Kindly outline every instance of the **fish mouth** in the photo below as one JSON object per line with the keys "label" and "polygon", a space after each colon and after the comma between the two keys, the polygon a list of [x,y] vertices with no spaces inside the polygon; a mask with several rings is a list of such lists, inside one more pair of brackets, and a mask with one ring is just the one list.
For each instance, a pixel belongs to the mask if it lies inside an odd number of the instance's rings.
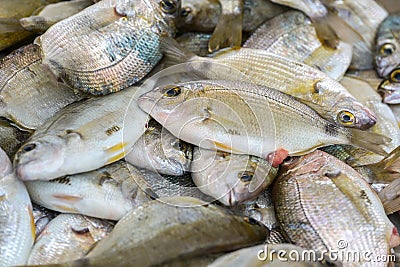
{"label": "fish mouth", "polygon": [[377,118],[375,114],[368,109],[363,109],[364,113],[366,114],[366,118],[362,119],[361,118],[357,124],[359,125],[359,129],[364,130],[368,129],[375,125],[377,121]]}
{"label": "fish mouth", "polygon": [[389,104],[399,104],[400,102],[400,92],[397,90],[390,90],[382,88],[378,88],[378,92],[382,97],[384,103]]}

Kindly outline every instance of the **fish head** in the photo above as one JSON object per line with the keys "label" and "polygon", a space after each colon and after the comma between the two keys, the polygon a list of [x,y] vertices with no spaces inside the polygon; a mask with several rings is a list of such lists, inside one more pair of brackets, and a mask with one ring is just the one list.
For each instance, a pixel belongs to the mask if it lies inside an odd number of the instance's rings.
{"label": "fish head", "polygon": [[[163,151],[166,158],[166,163],[169,167],[166,169],[170,170],[170,175],[182,175],[190,169],[190,165],[192,161],[192,145],[185,142],[177,138],[168,132],[167,134],[162,134],[161,138],[162,146]],[[164,128],[163,130],[165,132],[167,132]]]}
{"label": "fish head", "polygon": [[376,53],[375,60],[376,69],[380,77],[388,77],[391,71],[399,64],[400,60],[400,43],[395,39],[386,38],[384,39],[379,39],[378,37],[377,44],[377,49]]}
{"label": "fish head", "polygon": [[131,20],[135,20],[138,19],[137,23],[143,23],[151,25],[156,25],[159,32],[168,34],[169,36],[173,36],[176,30],[175,21],[178,17],[180,13],[181,4],[181,0],[118,0],[114,10],[119,14],[127,17]]}
{"label": "fish head", "polygon": [[64,160],[65,139],[55,136],[49,136],[51,135],[33,140],[29,140],[16,152],[14,160],[14,166],[18,177],[23,181],[40,180],[48,180],[56,177],[52,176],[63,166]]}
{"label": "fish head", "polygon": [[391,104],[399,104],[400,102],[400,66],[398,66],[389,74],[389,78],[382,81],[377,90],[379,94],[381,94],[384,103]]}

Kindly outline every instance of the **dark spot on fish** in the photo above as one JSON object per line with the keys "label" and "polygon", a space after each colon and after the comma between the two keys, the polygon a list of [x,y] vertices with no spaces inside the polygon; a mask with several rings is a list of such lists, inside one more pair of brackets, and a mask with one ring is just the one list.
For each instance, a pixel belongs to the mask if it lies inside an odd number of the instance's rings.
{"label": "dark spot on fish", "polygon": [[67,129],[66,132],[67,135],[75,134],[79,136],[80,139],[83,139],[83,137],[79,132],[69,129]]}
{"label": "dark spot on fish", "polygon": [[330,123],[326,123],[324,126],[324,132],[329,135],[334,136],[338,136],[339,133],[338,126],[337,126],[334,124]]}
{"label": "dark spot on fish", "polygon": [[[316,81],[318,82],[314,83],[313,90],[314,88],[314,92],[313,93],[319,94],[320,92],[321,84],[320,86],[320,81]],[[318,66],[319,70],[322,70],[319,68]]]}
{"label": "dark spot on fish", "polygon": [[98,183],[101,186],[106,182],[114,179],[112,178],[111,174],[106,171],[105,171],[101,173],[101,176]]}
{"label": "dark spot on fish", "polygon": [[113,126],[107,129],[106,131],[106,135],[109,136],[116,132],[118,132],[121,128],[119,126],[115,125],[116,126]]}
{"label": "dark spot on fish", "polygon": [[244,217],[244,219],[243,217],[244,221],[250,224],[255,225],[260,225],[260,222],[251,217]]}
{"label": "dark spot on fish", "polygon": [[72,226],[71,229],[74,233],[81,235],[86,234],[90,232],[89,228],[86,227],[81,229],[74,229]]}
{"label": "dark spot on fish", "polygon": [[52,183],[57,183],[62,184],[71,185],[71,181],[69,177],[67,176],[65,176],[63,177],[56,178],[54,179],[48,181]]}
{"label": "dark spot on fish", "polygon": [[366,201],[370,206],[372,203],[370,199],[369,199],[365,191],[363,190],[361,190],[360,193],[360,197],[365,200],[366,200]]}
{"label": "dark spot on fish", "polygon": [[159,198],[159,197],[151,188],[147,188],[146,187],[145,192],[152,200],[155,200]]}
{"label": "dark spot on fish", "polygon": [[338,177],[341,173],[341,171],[339,170],[327,170],[323,175],[331,179]]}
{"label": "dark spot on fish", "polygon": [[209,208],[209,204],[207,203],[205,204],[202,205],[202,206],[207,208],[208,206]]}

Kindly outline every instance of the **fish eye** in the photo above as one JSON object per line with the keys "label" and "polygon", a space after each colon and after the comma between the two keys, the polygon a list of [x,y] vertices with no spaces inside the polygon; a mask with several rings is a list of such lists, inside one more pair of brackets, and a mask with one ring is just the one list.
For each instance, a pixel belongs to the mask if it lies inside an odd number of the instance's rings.
{"label": "fish eye", "polygon": [[181,16],[184,17],[188,16],[192,11],[193,10],[189,7],[185,7],[183,8],[182,8],[181,12]]}
{"label": "fish eye", "polygon": [[186,150],[186,145],[182,142],[179,140],[173,145],[174,148],[179,150],[182,151]]}
{"label": "fish eye", "polygon": [[177,2],[174,0],[162,0],[160,3],[161,9],[164,13],[171,14],[175,13],[177,9]]}
{"label": "fish eye", "polygon": [[247,183],[251,181],[253,178],[254,174],[255,173],[246,171],[242,173],[239,178],[243,183]]}
{"label": "fish eye", "polygon": [[352,125],[355,121],[355,117],[351,112],[347,111],[341,111],[340,113],[339,111],[338,118],[339,122],[343,125]]}
{"label": "fish eye", "polygon": [[173,86],[175,87],[170,87],[165,90],[164,95],[164,96],[169,97],[174,97],[178,96],[181,92],[181,91],[180,87],[179,87]]}
{"label": "fish eye", "polygon": [[390,77],[391,82],[400,83],[400,69],[395,69],[395,70],[391,72]]}
{"label": "fish eye", "polygon": [[380,53],[387,56],[393,54],[393,53],[395,50],[396,49],[394,45],[390,43],[386,43],[382,45],[380,49]]}
{"label": "fish eye", "polygon": [[32,143],[28,144],[22,147],[21,149],[23,152],[27,152],[31,151],[36,148],[36,144]]}

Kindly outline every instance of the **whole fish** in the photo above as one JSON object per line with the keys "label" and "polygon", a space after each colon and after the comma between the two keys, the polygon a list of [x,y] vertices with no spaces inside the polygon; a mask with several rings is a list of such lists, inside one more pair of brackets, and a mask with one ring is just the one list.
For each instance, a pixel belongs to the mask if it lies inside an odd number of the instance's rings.
{"label": "whole fish", "polygon": [[197,198],[208,202],[212,202],[215,200],[213,198],[203,193],[197,188],[192,179],[192,178],[189,172],[181,176],[162,175],[145,169],[140,170],[141,174],[142,173],[145,183],[142,183],[142,180],[136,180],[140,187],[149,197],[153,199],[157,199],[161,197],[182,197],[184,196]]}
{"label": "whole fish", "polygon": [[45,228],[48,223],[56,217],[59,213],[55,211],[50,210],[38,205],[34,204],[32,205],[33,209],[33,214],[35,226],[35,233],[36,239]]}
{"label": "whole fish", "polygon": [[377,117],[377,122],[369,131],[383,135],[390,138],[391,142],[386,145],[383,149],[388,153],[400,145],[400,129],[396,119],[390,108],[386,103],[382,103],[382,99],[375,89],[371,87],[368,83],[362,80],[349,77],[345,76],[340,82],[344,87],[346,87],[351,94],[364,105],[372,111]]}
{"label": "whole fish", "polygon": [[37,14],[33,16],[22,18],[19,21],[22,27],[28,31],[39,32],[45,32],[48,28],[56,23],[73,15],[81,11],[87,7],[93,4],[93,0],[70,0],[72,1],[56,3],[47,5]]}
{"label": "whole fish", "polygon": [[48,180],[66,175],[79,173],[94,170],[123,158],[131,149],[135,143],[145,131],[148,116],[137,105],[135,100],[131,101],[138,87],[132,87],[118,93],[103,97],[90,99],[73,104],[61,110],[38,129],[18,151],[14,159],[14,165],[19,178],[25,181],[34,180]]}
{"label": "whole fish", "polygon": [[192,157],[192,147],[191,145],[180,140],[166,130],[159,124],[153,120],[148,123],[148,127],[146,131],[142,136],[135,144],[130,152],[125,156],[125,160],[129,163],[139,168],[145,168],[160,173],[170,175],[183,175],[184,172],[189,171]]}
{"label": "whole fish", "polygon": [[93,5],[74,15],[55,24],[36,40],[42,51],[43,61],[54,72],[56,76],[63,79],[66,83],[74,88],[96,95],[106,94],[118,91],[138,82],[149,73],[162,57],[160,49],[160,38],[165,35],[172,36],[176,33],[174,22],[180,10],[180,0],[143,1],[139,0],[126,1],[122,0],[104,0]]}
{"label": "whole fish", "polygon": [[208,48],[208,44],[211,37],[211,34],[207,33],[189,32],[183,34],[176,38],[176,41],[183,47],[189,50],[199,56],[206,56],[210,54]]}
{"label": "whole fish", "polygon": [[8,120],[1,118],[0,119],[0,146],[5,152],[9,158],[13,158],[16,152],[24,142],[28,139],[31,134],[32,133],[26,132],[28,131],[23,131],[12,125]]}
{"label": "whole fish", "polygon": [[60,214],[49,223],[41,234],[38,236],[30,254],[27,264],[34,265],[55,264],[78,259],[84,256],[94,244],[108,235],[112,230],[114,225],[110,222],[89,217],[77,214]]}
{"label": "whole fish", "polygon": [[310,66],[314,67],[327,74],[333,79],[338,80],[342,77],[351,63],[352,55],[352,45],[340,41],[335,49],[325,46],[319,41],[314,27],[310,19],[305,16],[302,12],[292,10],[279,15],[264,23],[248,38],[243,47],[258,49],[262,49],[283,57],[289,58],[293,60],[302,62]]}
{"label": "whole fish", "polygon": [[41,59],[39,46],[32,44],[21,47],[4,58],[0,62],[0,115],[9,119],[22,128],[34,130],[40,126],[58,111],[69,104],[83,98],[80,94],[75,93],[67,86],[56,81],[52,73],[41,65]]}
{"label": "whole fish", "polygon": [[[138,105],[174,135],[187,142],[206,149],[219,150],[237,154],[247,154],[267,159],[275,168],[289,155],[302,155],[314,150],[319,147],[331,144],[357,144],[372,151],[385,154],[384,150],[379,147],[378,143],[384,144],[384,138],[373,133],[341,127],[323,119],[316,112],[306,105],[279,91],[265,87],[257,86],[251,83],[232,81],[211,81],[207,80],[182,83],[158,87],[138,98]],[[307,135],[298,134],[307,131]]]}
{"label": "whole fish", "polygon": [[48,181],[36,181],[24,182],[33,202],[52,210],[67,213],[76,213],[93,217],[112,220],[118,220],[124,216],[132,208],[150,200],[144,192],[142,192],[136,180],[143,180],[141,173],[133,167],[122,161],[119,161],[112,164],[91,172],[61,177]]}
{"label": "whole fish", "polygon": [[[378,197],[364,180],[361,175],[344,163],[332,156],[322,151],[318,150],[302,157],[292,158],[282,165],[281,174],[274,182],[272,193],[276,214],[280,225],[287,234],[291,242],[306,249],[311,249],[319,252],[337,250],[337,260],[347,266],[354,266],[351,257],[346,257],[348,252],[362,253],[366,251],[370,253],[369,258],[390,254],[390,248],[400,245],[400,238],[396,229],[386,216],[384,209]],[[360,256],[357,266],[364,264],[368,266],[366,257]],[[374,262],[372,266],[387,266],[387,262]]]}
{"label": "whole fish", "polygon": [[112,265],[125,266],[154,266],[177,258],[182,259],[213,253],[217,253],[261,243],[267,236],[269,230],[253,221],[243,217],[230,214],[224,209],[190,197],[175,197],[173,198],[164,198],[146,203],[142,206],[133,210],[121,219],[115,226],[114,230],[106,237],[97,243],[95,247],[83,258],[72,263],[75,266],[108,266]]}
{"label": "whole fish", "polygon": [[209,42],[209,51],[212,52],[220,49],[226,47],[240,47],[242,40],[242,26],[243,16],[244,0],[219,0],[221,7],[221,12],[219,16],[217,25],[215,29]]}
{"label": "whole fish", "polygon": [[[241,249],[222,256],[214,261],[209,267],[234,267],[239,266],[244,267],[285,266],[307,267],[330,266],[332,265],[325,265],[319,261],[319,255],[310,256],[310,260],[302,259],[300,256],[305,254],[305,249],[291,244],[277,244],[259,245]],[[294,256],[298,254],[298,257]]]}
{"label": "whole fish", "polygon": [[270,163],[263,159],[251,156],[230,154],[225,152],[208,150],[195,147],[193,154],[193,162],[191,166],[191,171],[193,180],[197,187],[204,193],[211,196],[225,205],[229,206],[233,206],[255,198],[267,187],[271,184],[277,173],[277,169],[272,167]]}
{"label": "whole fish", "polygon": [[399,104],[400,102],[400,65],[399,65],[390,72],[387,79],[384,79],[379,86],[377,90],[381,95],[384,103],[391,104]]}
{"label": "whole fish", "polygon": [[381,77],[387,77],[393,69],[397,67],[400,63],[400,14],[395,14],[387,17],[380,25],[377,31],[376,36],[376,41],[375,62],[377,71]]}
{"label": "whole fish", "polygon": [[0,266],[24,265],[29,255],[35,239],[35,226],[33,218],[31,201],[25,186],[15,175],[10,161],[4,151],[0,149]]}
{"label": "whole fish", "polygon": [[[178,19],[178,30],[181,32],[190,32],[194,31],[199,32],[213,32],[218,23],[222,8],[218,0],[182,0],[182,8],[181,13]],[[261,0],[244,0],[242,26],[243,31],[250,32],[257,28],[261,23],[287,10],[287,8],[273,3],[269,1]]]}
{"label": "whole fish", "polygon": [[324,73],[314,68],[302,63],[285,58],[263,50],[246,48],[236,49],[228,49],[215,54],[212,58],[199,57],[181,47],[173,39],[167,38],[164,41],[164,50],[172,62],[186,63],[177,66],[190,73],[197,73],[208,79],[215,80],[229,80],[246,81],[276,89],[293,96],[315,109],[321,116],[330,121],[346,127],[365,129],[372,127],[376,122],[376,116],[368,109],[356,100],[344,87]]}

